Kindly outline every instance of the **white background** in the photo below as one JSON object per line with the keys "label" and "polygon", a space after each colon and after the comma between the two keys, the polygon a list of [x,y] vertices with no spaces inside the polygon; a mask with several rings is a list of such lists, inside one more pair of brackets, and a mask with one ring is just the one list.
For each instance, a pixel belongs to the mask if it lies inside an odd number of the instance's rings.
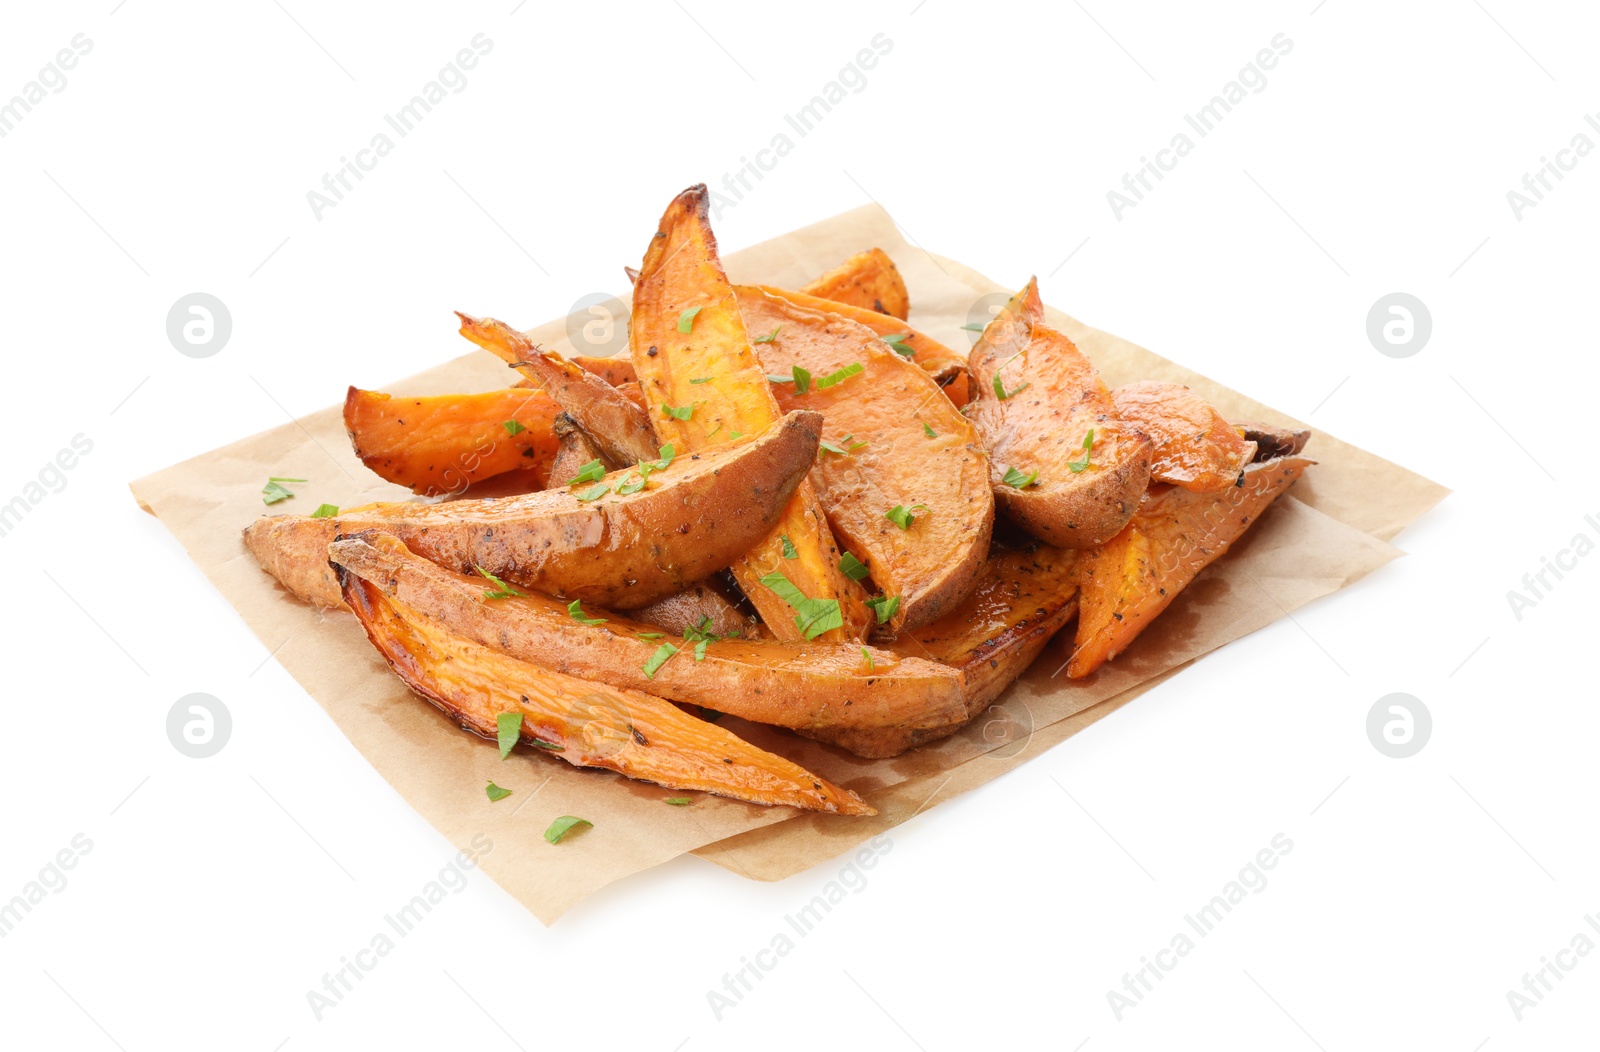
{"label": "white background", "polygon": [[[94,449],[0,546],[8,603],[0,899],[14,895],[80,832],[94,843],[69,878],[0,943],[0,1046],[89,1049],[523,1047],[968,1049],[1008,1038],[1057,1049],[1557,1049],[1594,1042],[1600,952],[1586,957],[1519,1023],[1505,997],[1599,912],[1593,653],[1600,558],[1585,559],[1518,620],[1506,595],[1600,516],[1592,445],[1599,158],[1586,156],[1539,206],[1516,217],[1505,195],[1600,112],[1592,7],[1465,0],[1197,4],[815,3],[783,17],[738,3],[342,5],[105,1],[11,7],[0,40],[0,98],[16,90],[80,32],[94,49],[0,144],[7,412],[0,503],[82,432]],[[838,871],[837,863],[767,886],[688,857],[599,893],[548,930],[479,873],[319,1023],[305,997],[447,861],[451,848],[374,773],[128,493],[128,480],[460,354],[452,308],[532,324],[563,315],[583,293],[617,290],[672,193],[736,170],[880,32],[893,49],[716,227],[730,250],[876,199],[914,240],[1013,286],[1037,272],[1047,301],[1448,485],[1455,494],[1397,540],[1412,556],[1217,654],[1026,767],[900,826],[868,885],[841,905],[719,1023],[705,998]],[[1119,1023],[1105,998],[1279,832],[1295,846],[1255,893]],[[494,50],[343,202],[316,221],[305,196],[479,32]],[[1294,50],[1143,202],[1116,220],[1105,196],[1280,32]],[[167,309],[194,290],[225,300],[235,329],[222,354],[193,361],[167,342]],[[235,725],[224,752],[192,761],[167,742],[167,709],[195,690],[224,699]],[[1402,290],[1431,308],[1433,338],[1414,358],[1380,356],[1364,334],[1369,306]],[[1366,739],[1367,710],[1396,690],[1424,700],[1435,731],[1415,758],[1386,759]]]}

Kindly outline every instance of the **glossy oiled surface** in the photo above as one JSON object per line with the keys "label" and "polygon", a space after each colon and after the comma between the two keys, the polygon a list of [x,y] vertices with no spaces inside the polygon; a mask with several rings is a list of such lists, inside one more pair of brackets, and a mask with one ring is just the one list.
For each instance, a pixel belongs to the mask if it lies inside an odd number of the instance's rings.
{"label": "glossy oiled surface", "polygon": [[[824,414],[823,438],[845,453],[820,452],[811,477],[836,538],[867,566],[878,592],[902,599],[891,626],[897,631],[934,621],[968,593],[987,553],[994,515],[988,463],[974,429],[926,372],[897,355],[873,331],[840,316],[810,310],[752,288],[738,297],[748,330],[779,334],[756,348],[764,370],[771,375],[790,375],[799,366],[814,376],[806,393],[799,394],[795,383],[774,383],[771,388],[784,410],[809,409]],[[917,505],[910,528],[903,530],[884,514],[896,506],[909,509]],[[855,364],[864,370],[828,388],[819,388],[816,381]]]}
{"label": "glossy oiled surface", "polygon": [[[344,420],[355,452],[369,469],[384,479],[429,497],[458,492],[475,483],[513,470],[531,469],[536,485],[544,485],[557,450],[557,439],[551,427],[558,408],[545,393],[518,388],[471,394],[416,397],[402,397],[350,387],[344,409]],[[525,430],[511,436],[503,424],[514,420]]]}
{"label": "glossy oiled surface", "polygon": [[[939,728],[960,722],[965,714],[959,674],[930,661],[858,645],[730,639],[707,643],[703,660],[694,660],[694,643],[660,634],[660,627],[586,604],[584,615],[603,624],[583,624],[569,615],[566,602],[538,594],[486,601],[482,579],[452,573],[412,553],[392,536],[362,534],[335,542],[330,551],[331,561],[378,587],[389,597],[465,638],[542,667],[727,712],[753,721],[794,728],[888,726]],[[680,650],[648,677],[642,669],[664,641]]]}
{"label": "glossy oiled surface", "polygon": [[[672,442],[680,451],[710,448],[735,436],[761,433],[778,417],[779,409],[743,323],[735,295],[723,270],[708,219],[708,198],[703,185],[681,193],[668,208],[650,242],[634,289],[630,344],[634,368],[651,409],[651,421],[663,442]],[[810,599],[838,599],[845,626],[822,637],[831,641],[864,638],[872,618],[861,589],[836,569],[840,554],[810,482],[803,482],[772,533],[733,566],[736,580],[778,638],[800,638],[792,609],[759,581],[765,574],[781,572]],[[662,411],[662,405],[694,408],[687,420],[675,419]],[[697,308],[687,333],[678,332],[682,312]],[[794,559],[784,559],[781,536],[787,536],[798,554]]]}
{"label": "glossy oiled surface", "polygon": [[[1042,541],[1062,547],[1091,548],[1112,538],[1131,517],[1148,482],[1151,444],[1143,434],[1116,421],[1113,399],[1091,362],[1065,336],[1043,324],[1043,309],[1033,280],[990,322],[970,355],[970,370],[975,391],[967,413],[989,446],[996,498],[1005,514]],[[1002,483],[1008,467],[1039,475],[1035,484],[1021,489]],[[1083,444],[1090,429],[1095,431],[1088,466],[1075,473],[1067,465],[1084,454]],[[1011,397],[1000,399],[992,385],[997,372]]]}
{"label": "glossy oiled surface", "polygon": [[1242,484],[1211,493],[1200,493],[1166,485],[1153,491],[1128,526],[1112,541],[1092,552],[1084,553],[1080,571],[1080,608],[1075,649],[1067,675],[1081,679],[1124,650],[1203,568],[1225,552],[1281,493],[1296,481],[1313,461],[1295,455],[1246,467]]}
{"label": "glossy oiled surface", "polygon": [[1257,453],[1256,443],[1247,440],[1190,387],[1172,383],[1144,381],[1118,387],[1112,393],[1118,419],[1144,432],[1154,443],[1151,471],[1152,479],[1200,492],[1216,491],[1235,484],[1242,469]]}
{"label": "glossy oiled surface", "polygon": [[699,455],[680,454],[668,468],[653,474],[646,489],[621,497],[614,491],[630,474],[628,468],[601,479],[611,490],[595,501],[576,499],[594,484],[498,499],[465,499],[436,504],[405,503],[368,505],[327,519],[287,516],[261,518],[245,531],[245,543],[263,566],[299,597],[327,606],[338,605],[339,594],[327,565],[327,548],[336,535],[377,527],[396,536],[416,552],[443,565],[468,573],[476,566],[524,587],[621,608],[637,607],[681,589],[721,569],[768,534],[813,461],[822,419],[816,413],[795,413],[763,435]]}
{"label": "glossy oiled surface", "polygon": [[577,766],[603,768],[676,789],[697,790],[768,805],[787,805],[810,810],[863,815],[876,813],[852,792],[834,785],[787,760],[750,745],[729,732],[690,715],[662,698],[541,669],[470,641],[385,596],[372,584],[349,574],[343,595],[370,639],[401,680],[469,730],[493,738],[499,713],[520,712],[524,742],[541,741],[558,748],[525,745]]}
{"label": "glossy oiled surface", "polygon": [[810,295],[859,307],[903,320],[909,316],[909,299],[904,281],[891,259],[880,249],[874,248],[852,256],[839,266],[805,285],[800,291]]}

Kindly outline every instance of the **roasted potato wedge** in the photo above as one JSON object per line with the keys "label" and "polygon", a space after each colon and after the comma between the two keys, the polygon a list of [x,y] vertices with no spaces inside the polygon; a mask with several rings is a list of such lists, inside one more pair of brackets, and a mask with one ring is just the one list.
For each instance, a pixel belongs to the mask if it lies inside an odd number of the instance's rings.
{"label": "roasted potato wedge", "polygon": [[657,457],[657,446],[647,414],[639,405],[598,376],[557,355],[541,350],[520,332],[495,319],[473,317],[457,312],[461,322],[461,334],[482,348],[497,355],[543,389],[605,452],[616,464],[631,465]]}
{"label": "roasted potato wedge", "polygon": [[568,490],[550,490],[502,499],[460,500],[436,504],[379,504],[345,510],[336,518],[263,517],[245,531],[245,544],[263,567],[300,598],[328,607],[339,604],[337,584],[327,565],[327,547],[337,534],[375,528],[395,535],[420,555],[466,574],[476,567],[516,585],[621,609],[636,608],[680,590],[729,565],[770,533],[814,460],[822,422],[819,413],[791,413],[761,435],[695,456],[682,455],[650,475],[643,487],[620,496],[617,491],[641,474],[629,468]]}
{"label": "roasted potato wedge", "polygon": [[[907,658],[922,657],[960,671],[966,714],[963,723],[981,714],[1028,667],[1077,610],[1076,563],[1079,553],[1044,545],[1023,536],[1012,545],[997,541],[974,589],[965,600],[939,620],[896,637],[884,647]],[[953,733],[956,728],[846,728],[802,733],[869,758],[889,757]]]}
{"label": "roasted potato wedge", "polygon": [[544,392],[510,389],[474,394],[413,397],[397,397],[351,386],[342,413],[355,453],[379,477],[430,497],[462,491],[471,484],[517,469],[532,469],[538,486],[544,485],[559,444],[552,425],[558,408]]}
{"label": "roasted potato wedge", "polygon": [[991,473],[1000,510],[1041,541],[1065,548],[1092,548],[1113,538],[1132,516],[1149,481],[1153,444],[1143,433],[1116,420],[1113,398],[1092,364],[1066,336],[1045,325],[1036,280],[1032,279],[989,323],[971,352],[970,371],[976,391],[967,413],[991,450]]}
{"label": "roasted potato wedge", "polygon": [[733,639],[668,639],[679,651],[655,668],[650,661],[663,644],[654,627],[597,606],[570,611],[567,602],[536,594],[489,601],[480,578],[451,572],[411,552],[397,539],[370,531],[337,539],[329,549],[330,561],[370,582],[388,597],[471,642],[547,668],[722,711],[758,722],[800,729],[836,727],[894,726],[915,729],[946,727],[966,719],[959,673],[933,662],[854,644],[795,643]]}
{"label": "roasted potato wedge", "polygon": [[[702,450],[733,437],[761,433],[779,417],[779,407],[746,332],[735,296],[723,270],[709,223],[707,190],[702,184],[683,192],[671,203],[649,245],[633,295],[630,343],[635,371],[652,407],[650,418],[660,440],[683,452]],[[863,638],[873,620],[860,587],[837,568],[841,556],[810,483],[803,482],[770,537],[748,551],[733,567],[736,580],[778,638],[797,639],[806,635],[791,604],[761,580],[779,572],[805,599],[815,604],[837,603],[839,625],[818,637],[830,643]]]}
{"label": "roasted potato wedge", "polygon": [[597,442],[579,427],[567,413],[557,414],[551,428],[558,441],[557,451],[550,464],[546,489],[565,489],[589,465],[597,461],[606,473],[617,470],[620,465],[611,460]]}
{"label": "roasted potato wedge", "polygon": [[663,628],[676,635],[683,635],[692,630],[724,637],[751,639],[770,638],[751,604],[747,603],[732,585],[725,583],[721,573],[632,611],[632,616],[638,621]]}
{"label": "roasted potato wedge", "polygon": [[1145,433],[1154,442],[1150,478],[1199,492],[1213,492],[1236,484],[1243,467],[1254,459],[1256,444],[1247,440],[1208,403],[1186,385],[1143,380],[1111,391],[1118,420]]}
{"label": "roasted potato wedge", "polygon": [[1235,424],[1236,429],[1244,439],[1257,445],[1254,460],[1260,462],[1298,454],[1303,451],[1312,433],[1307,429],[1278,428],[1271,425],[1256,423]]}
{"label": "roasted potato wedge", "polygon": [[1204,567],[1225,553],[1274,500],[1292,485],[1313,461],[1295,456],[1252,465],[1244,470],[1240,484],[1210,494],[1166,486],[1152,491],[1132,520],[1111,542],[1083,555],[1079,569],[1080,606],[1075,649],[1067,667],[1069,678],[1085,678],[1125,649]]}
{"label": "roasted potato wedge", "polygon": [[764,805],[786,805],[808,810],[857,815],[875,814],[857,795],[687,713],[670,702],[642,692],[577,678],[520,661],[455,634],[442,624],[390,598],[373,583],[351,573],[341,573],[341,594],[374,645],[402,681],[465,729],[494,739],[500,713],[521,713],[521,739],[575,766],[602,768],[676,789],[698,790]]}
{"label": "roasted potato wedge", "polygon": [[[889,625],[897,632],[933,621],[967,596],[987,556],[994,515],[988,463],[975,430],[924,371],[894,352],[875,332],[844,317],[804,308],[789,300],[750,287],[738,296],[747,330],[778,334],[756,348],[768,376],[810,375],[811,379],[771,385],[782,409],[811,409],[824,414],[824,443],[811,477],[835,536],[868,570],[880,593],[901,599]],[[902,510],[904,527],[887,516],[893,508]]]}
{"label": "roasted potato wedge", "polygon": [[800,291],[805,294],[839,302],[905,320],[909,312],[909,299],[904,281],[892,260],[880,249],[874,248],[851,257],[842,264],[805,285]]}

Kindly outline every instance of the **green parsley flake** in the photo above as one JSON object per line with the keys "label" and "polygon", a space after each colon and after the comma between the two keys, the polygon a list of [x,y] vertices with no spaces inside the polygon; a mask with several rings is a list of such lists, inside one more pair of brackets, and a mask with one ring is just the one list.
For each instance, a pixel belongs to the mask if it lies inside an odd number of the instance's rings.
{"label": "green parsley flake", "polygon": [[1083,453],[1081,458],[1076,458],[1068,462],[1067,466],[1072,473],[1082,473],[1089,465],[1094,443],[1095,430],[1090,428],[1082,444]]}
{"label": "green parsley flake", "polygon": [[910,332],[900,333],[882,336],[881,339],[888,344],[895,353],[907,359],[912,359],[915,355],[915,349],[902,341],[912,336]]}
{"label": "green parsley flake", "polygon": [[923,422],[922,426],[926,437],[930,439],[937,438],[938,434],[932,429],[930,425],[925,422]]}
{"label": "green parsley flake", "polygon": [[700,377],[698,378],[692,378],[689,382],[693,385],[700,385],[711,382],[712,377]]}
{"label": "green parsley flake", "polygon": [[280,477],[271,477],[262,490],[264,504],[271,505],[291,498],[295,495],[285,487],[282,483],[303,483],[310,480],[303,479]]}
{"label": "green parsley flake", "polygon": [[782,545],[782,555],[784,559],[794,559],[798,558],[798,552],[792,541],[787,534],[781,534],[780,538]]}
{"label": "green parsley flake", "polygon": [[505,760],[519,740],[524,717],[521,712],[503,712],[496,715],[497,737],[501,759]]}
{"label": "green parsley flake", "polygon": [[993,388],[997,397],[1003,401],[1019,394],[1031,386],[1031,382],[1026,382],[1017,388],[1007,391],[1000,374],[996,372],[993,378]]}
{"label": "green parsley flake", "polygon": [[319,519],[324,518],[332,518],[338,516],[340,510],[337,505],[323,503],[312,513],[311,517]]}
{"label": "green parsley flake", "polygon": [[606,623],[608,619],[600,618],[593,618],[586,616],[582,609],[581,600],[573,600],[567,608],[570,617],[577,622],[584,625],[592,626]]}
{"label": "green parsley flake", "polygon": [[866,662],[869,671],[875,670],[875,664],[871,654],[865,646],[861,647],[861,652]]}
{"label": "green parsley flake", "polygon": [[643,670],[647,677],[653,679],[656,672],[673,656],[679,652],[678,648],[669,643],[662,643],[647,662],[643,665]]}
{"label": "green parsley flake", "polygon": [[545,840],[553,845],[558,843],[573,829],[579,826],[592,827],[593,823],[585,819],[574,816],[561,816],[554,820],[543,834]]}
{"label": "green parsley flake", "polygon": [[987,326],[983,323],[969,323],[961,327],[964,331],[978,332],[982,332]]}
{"label": "green parsley flake", "polygon": [[779,325],[770,333],[763,336],[754,338],[752,342],[756,344],[772,343],[776,338],[783,325]]}
{"label": "green parsley flake", "polygon": [[582,493],[575,495],[578,500],[584,502],[591,502],[598,499],[606,494],[610,489],[609,485],[601,483]]}
{"label": "green parsley flake", "polygon": [[672,797],[670,798],[665,798],[663,802],[669,805],[676,806],[686,806],[691,803],[691,799],[687,797]]}
{"label": "green parsley flake", "polygon": [[659,632],[650,632],[636,632],[638,638],[649,640],[664,638],[665,633]]}
{"label": "green parsley flake", "polygon": [[851,377],[864,372],[864,366],[857,361],[826,376],[816,380],[816,386],[819,391],[836,385]]}
{"label": "green parsley flake", "polygon": [[485,579],[496,585],[496,589],[486,589],[483,594],[486,599],[492,599],[496,600],[514,597],[525,597],[526,594],[507,584],[497,576],[487,571],[480,566],[475,565],[474,570]]}
{"label": "green parsley flake", "polygon": [[507,789],[497,786],[493,781],[489,781],[486,786],[486,795],[491,802],[495,802],[512,795],[512,790]]}
{"label": "green parsley flake", "polygon": [[514,419],[503,421],[502,426],[509,436],[515,436],[527,430],[521,423]]}
{"label": "green parsley flake", "polygon": [[888,622],[898,610],[900,605],[900,596],[891,597],[879,596],[865,600],[865,604],[875,612],[879,625]]}
{"label": "green parsley flake", "polygon": [[861,562],[851,553],[846,551],[838,564],[839,570],[852,580],[860,581],[869,575],[869,568]]}
{"label": "green parsley flake", "polygon": [[908,530],[915,521],[913,513],[918,510],[926,510],[927,505],[917,504],[908,509],[901,505],[897,505],[885,512],[885,517],[898,526],[903,530]]}
{"label": "green parsley flake", "polygon": [[677,323],[677,331],[683,334],[687,334],[691,332],[695,318],[702,308],[698,306],[684,310],[680,314]]}
{"label": "green parsley flake", "polygon": [[1016,467],[1012,466],[1007,469],[1002,483],[1022,490],[1037,483],[1038,476],[1038,470],[1025,474]]}
{"label": "green parsley flake", "polygon": [[645,488],[648,479],[645,475],[630,473],[622,482],[618,484],[615,491],[618,496],[624,496],[639,492]]}
{"label": "green parsley flake", "polygon": [[686,421],[690,419],[695,407],[698,403],[693,403],[689,405],[677,407],[670,406],[665,403],[661,403],[661,408],[666,416],[682,421]]}
{"label": "green parsley flake", "polygon": [[842,613],[837,599],[810,599],[782,573],[774,572],[760,578],[760,583],[772,591],[798,612],[794,621],[808,640],[813,640],[825,632],[843,627]]}
{"label": "green parsley flake", "polygon": [[571,486],[586,482],[597,482],[604,477],[607,472],[603,464],[598,458],[582,465],[578,474],[565,485]]}

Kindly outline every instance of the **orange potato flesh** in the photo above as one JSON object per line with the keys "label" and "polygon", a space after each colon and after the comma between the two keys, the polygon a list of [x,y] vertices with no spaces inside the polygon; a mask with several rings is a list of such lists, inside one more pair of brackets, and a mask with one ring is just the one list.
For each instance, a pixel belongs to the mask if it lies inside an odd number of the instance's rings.
{"label": "orange potato flesh", "polygon": [[596,375],[559,356],[541,350],[522,333],[497,320],[475,318],[458,312],[463,336],[501,358],[539,386],[617,463],[630,465],[655,458],[659,452],[648,417],[641,407]]}
{"label": "orange potato flesh", "polygon": [[702,791],[764,805],[784,805],[825,812],[868,816],[876,812],[852,792],[832,784],[789,761],[748,744],[727,731],[692,716],[665,699],[543,669],[470,642],[387,597],[374,585],[350,573],[341,581],[345,603],[355,612],[372,643],[404,683],[468,730],[494,739],[499,713],[520,713],[522,740],[575,766],[603,768],[675,789]]}
{"label": "orange potato flesh", "polygon": [[1242,483],[1214,493],[1199,493],[1172,486],[1153,490],[1127,527],[1106,545],[1084,554],[1080,566],[1080,607],[1075,649],[1067,669],[1070,678],[1084,678],[1123,651],[1202,569],[1224,553],[1281,493],[1294,483],[1313,461],[1300,457],[1289,457],[1252,465],[1244,470]]}
{"label": "orange potato flesh", "polygon": [[881,249],[874,248],[851,257],[842,264],[805,285],[800,291],[805,294],[839,302],[905,320],[909,312],[909,299],[904,282],[894,263]]}
{"label": "orange potato flesh", "polygon": [[[538,485],[543,486],[559,443],[551,427],[558,408],[543,392],[513,389],[471,394],[418,397],[402,397],[350,387],[344,408],[344,421],[356,454],[368,468],[385,480],[408,487],[420,495],[435,496],[458,492],[475,482],[518,469],[532,469]],[[524,429],[513,436],[504,425],[513,420]]]}
{"label": "orange potato flesh", "polygon": [[680,455],[666,468],[653,473],[645,487],[620,496],[617,489],[640,475],[628,468],[570,489],[548,490],[499,499],[464,499],[432,504],[405,502],[342,509],[337,517],[265,516],[245,530],[244,542],[260,564],[299,598],[328,607],[340,603],[337,585],[327,565],[327,547],[338,534],[376,528],[396,536],[419,555],[464,573],[479,567],[515,585],[622,609],[636,608],[680,590],[727,566],[769,533],[814,461],[822,420],[816,413],[794,413],[760,436],[693,456]]}
{"label": "orange potato flesh", "polygon": [[[707,217],[708,197],[703,185],[680,194],[669,206],[648,248],[634,292],[630,339],[634,367],[651,408],[650,419],[661,442],[673,444],[680,454],[705,449],[737,435],[760,434],[779,418],[779,407],[749,341],[734,293],[723,270]],[[811,483],[801,485],[770,536],[733,565],[734,576],[773,633],[780,639],[803,638],[792,608],[761,582],[761,577],[779,571],[810,600],[838,600],[843,626],[818,637],[829,642],[863,639],[874,619],[861,588],[837,569],[840,554]],[[688,420],[675,419],[662,408],[692,407]],[[798,554],[793,559],[783,558],[785,536]]]}
{"label": "orange potato flesh", "polygon": [[1118,387],[1112,393],[1118,419],[1148,434],[1155,446],[1150,470],[1152,479],[1199,492],[1214,492],[1235,484],[1243,467],[1255,457],[1256,443],[1245,440],[1212,406],[1187,386],[1153,381],[1143,381]]}
{"label": "orange potato flesh", "polygon": [[[1116,420],[1113,398],[1092,364],[1065,335],[1045,326],[1036,281],[1032,280],[994,317],[973,349],[969,368],[976,392],[967,412],[991,451],[991,471],[998,507],[1014,521],[1043,542],[1069,548],[1092,548],[1113,538],[1132,516],[1148,483],[1152,443],[1143,433]],[[1002,481],[1010,468],[1037,480],[1024,488]],[[1075,472],[1069,465],[1081,462],[1090,430],[1094,434],[1087,464]],[[1004,399],[994,387],[997,375],[1006,392]]]}
{"label": "orange potato flesh", "polygon": [[[845,452],[833,453],[824,446],[810,475],[835,536],[867,567],[880,593],[901,598],[890,625],[897,632],[935,620],[970,591],[987,555],[994,515],[988,463],[975,430],[924,371],[898,355],[871,330],[842,317],[803,308],[786,299],[749,289],[740,291],[739,302],[748,330],[779,334],[756,348],[766,374],[788,376],[799,366],[813,374],[807,392],[800,394],[795,383],[774,383],[771,388],[782,410],[809,409],[824,414],[823,439]],[[891,509],[918,507],[908,530],[885,517]],[[836,371],[858,366],[864,370],[824,389],[820,383]]]}

